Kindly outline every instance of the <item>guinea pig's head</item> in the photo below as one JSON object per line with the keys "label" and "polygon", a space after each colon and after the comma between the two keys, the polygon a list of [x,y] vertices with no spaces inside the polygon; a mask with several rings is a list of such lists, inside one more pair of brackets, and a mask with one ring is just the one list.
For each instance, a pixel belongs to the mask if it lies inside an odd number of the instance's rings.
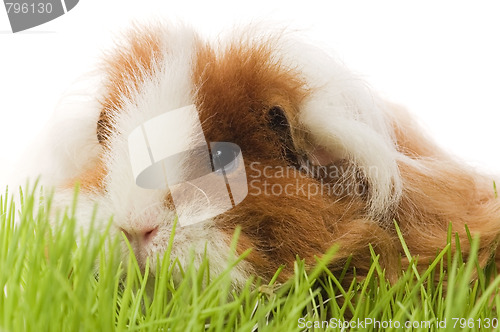
{"label": "guinea pig's head", "polygon": [[[95,132],[100,146],[98,155],[90,169],[78,176],[84,198],[99,204],[99,208],[114,216],[113,230],[126,235],[141,265],[150,257],[153,275],[157,259],[165,252],[176,217],[188,222],[178,225],[172,245],[172,256],[186,263],[192,250],[196,261],[206,252],[214,274],[223,271],[230,253],[230,244],[235,228],[242,227],[236,251],[240,253],[252,247],[248,257],[233,270],[235,284],[243,284],[251,273],[269,279],[280,265],[286,265],[280,279],[288,278],[297,255],[310,264],[336,242],[340,249],[331,269],[339,268],[350,255],[359,270],[369,265],[369,242],[376,247],[389,245],[384,230],[384,217],[399,196],[399,179],[390,132],[375,98],[359,80],[330,57],[311,47],[285,36],[266,36],[249,32],[214,44],[206,42],[190,29],[155,26],[133,30],[119,47],[107,57],[104,65],[105,83]],[[167,123],[156,122],[156,130],[164,131],[169,139],[160,140],[149,135],[150,143],[175,151],[196,151],[201,136],[206,144],[200,153],[184,154],[162,172],[174,173],[191,186],[198,163],[198,157],[207,153],[213,163],[216,155],[234,164],[213,176],[224,179],[220,192],[229,193],[233,180],[244,175],[244,195],[221,213],[213,213],[201,222],[189,223],[190,214],[199,214],[204,209],[217,208],[218,201],[198,187],[196,193],[206,195],[207,207],[197,200],[177,202],[172,187],[144,188],[138,184],[133,168],[134,158],[130,151],[130,137],[133,132],[144,131],[143,125],[170,111],[178,111]],[[214,142],[228,142],[237,149],[218,149]]]}

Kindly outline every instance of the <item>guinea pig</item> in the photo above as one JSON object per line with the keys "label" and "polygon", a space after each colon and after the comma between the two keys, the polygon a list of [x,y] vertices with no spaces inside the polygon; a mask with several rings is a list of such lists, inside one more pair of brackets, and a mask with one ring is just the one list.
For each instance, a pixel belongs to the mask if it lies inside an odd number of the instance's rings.
{"label": "guinea pig", "polygon": [[[151,273],[155,274],[156,261],[165,252],[176,218],[187,222],[176,229],[171,255],[184,264],[192,250],[197,264],[206,251],[214,275],[224,270],[230,253],[230,243],[236,228],[241,227],[237,253],[252,249],[248,257],[234,268],[232,275],[235,285],[241,285],[253,274],[268,280],[281,265],[285,266],[278,280],[283,281],[291,276],[297,255],[310,266],[334,244],[339,250],[329,265],[333,273],[342,270],[347,259],[360,277],[369,270],[372,245],[389,279],[396,279],[400,268],[408,265],[397,233],[394,221],[398,224],[410,252],[419,258],[419,267],[425,267],[447,243],[449,224],[461,240],[460,248],[466,258],[470,248],[466,228],[480,236],[479,263],[483,266],[492,261],[500,269],[500,201],[496,199],[493,180],[458,161],[434,143],[403,108],[385,101],[364,82],[333,57],[286,32],[268,33],[250,27],[213,42],[207,41],[189,27],[157,24],[131,29],[104,58],[86,89],[63,99],[49,128],[35,164],[42,176],[42,182],[56,187],[54,202],[61,207],[71,202],[75,184],[80,183],[77,221],[86,228],[97,204],[102,228],[113,215],[112,233],[126,235],[142,268],[149,256]],[[132,133],[146,123],[156,123],[156,129],[165,139],[158,139],[153,143],[173,151],[193,151],[199,146],[213,163],[218,154],[227,160],[218,174],[214,166],[206,172],[224,178],[228,191],[234,174],[244,174],[244,195],[221,213],[208,214],[202,221],[189,222],[199,200],[179,208],[171,185],[151,189],[138,184],[130,147]],[[180,171],[187,183],[197,171],[196,153],[181,155],[163,171]],[[229,142],[236,150],[218,149],[212,142]],[[171,114],[168,122],[154,120],[163,114]]]}

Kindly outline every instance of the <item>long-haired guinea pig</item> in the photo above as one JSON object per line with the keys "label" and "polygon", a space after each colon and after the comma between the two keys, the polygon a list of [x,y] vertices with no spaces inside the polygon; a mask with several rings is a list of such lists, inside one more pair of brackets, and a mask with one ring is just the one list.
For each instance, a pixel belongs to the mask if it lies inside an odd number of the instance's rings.
{"label": "long-haired guinea pig", "polygon": [[45,182],[56,186],[55,201],[59,206],[71,202],[75,183],[81,184],[77,220],[84,228],[98,205],[98,218],[104,226],[113,215],[112,231],[128,238],[140,264],[150,257],[153,275],[157,259],[165,252],[175,219],[179,221],[173,242],[172,255],[182,263],[189,260],[191,249],[200,260],[206,250],[212,272],[217,273],[225,269],[233,235],[237,227],[242,227],[236,252],[251,248],[251,254],[233,270],[234,285],[242,285],[251,274],[269,279],[281,265],[286,265],[279,279],[290,278],[297,255],[311,265],[331,247],[338,244],[338,253],[330,263],[332,272],[340,271],[348,259],[358,275],[366,273],[371,261],[370,245],[374,248],[390,279],[396,278],[401,267],[407,265],[395,225],[397,221],[410,252],[419,258],[419,267],[428,264],[447,243],[449,224],[461,240],[461,248],[465,258],[470,249],[466,225],[472,234],[480,236],[479,261],[483,267],[491,261],[500,269],[500,201],[496,199],[493,180],[460,163],[433,143],[405,110],[381,99],[361,80],[328,54],[286,33],[263,33],[251,28],[211,43],[185,26],[151,25],[130,30],[111,52],[106,55],[94,84],[86,92],[69,96],[60,104],[36,164]]}

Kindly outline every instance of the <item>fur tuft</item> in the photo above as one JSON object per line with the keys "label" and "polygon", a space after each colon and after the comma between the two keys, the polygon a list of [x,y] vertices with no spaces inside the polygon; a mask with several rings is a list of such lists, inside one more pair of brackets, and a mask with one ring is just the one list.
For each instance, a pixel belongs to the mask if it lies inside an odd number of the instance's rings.
{"label": "fur tuft", "polygon": [[[98,219],[104,224],[109,216],[114,215],[114,233],[124,231],[133,238],[132,245],[140,261],[161,256],[166,248],[175,217],[175,211],[169,190],[145,190],[135,185],[129,158],[127,140],[131,131],[145,121],[167,111],[192,104],[196,106],[207,142],[233,142],[241,148],[248,179],[249,193],[243,202],[227,212],[203,223],[177,229],[172,255],[183,262],[189,259],[190,248],[198,259],[207,251],[214,274],[224,269],[229,253],[229,243],[236,226],[242,229],[238,252],[253,248],[251,255],[234,270],[235,286],[243,284],[251,273],[269,279],[280,265],[286,264],[281,280],[292,274],[296,254],[311,264],[332,245],[339,244],[339,253],[331,263],[332,271],[340,270],[350,256],[359,277],[369,270],[370,244],[380,256],[388,277],[394,280],[398,275],[397,263],[402,251],[394,227],[394,219],[398,222],[411,252],[420,257],[420,262],[429,262],[446,242],[449,222],[462,240],[462,250],[465,256],[469,250],[465,226],[480,237],[480,262],[483,267],[497,253],[496,264],[500,268],[498,242],[500,235],[500,201],[495,199],[491,179],[458,162],[436,146],[405,111],[380,99],[364,82],[329,55],[284,33],[268,36],[250,28],[240,35],[222,39],[215,43],[206,42],[188,27],[155,25],[131,30],[122,43],[105,58],[102,77],[103,82],[88,100],[75,104],[61,103],[39,151],[31,163],[44,175],[45,182],[57,186],[56,201],[63,206],[72,198],[71,186],[76,182],[81,183],[82,195],[79,206],[83,228],[90,219],[96,202],[99,207]],[[155,229],[155,238],[146,241],[140,237],[141,231]],[[187,137],[185,142],[163,142],[173,145],[189,144]],[[189,169],[190,165],[184,162],[180,169]]]}

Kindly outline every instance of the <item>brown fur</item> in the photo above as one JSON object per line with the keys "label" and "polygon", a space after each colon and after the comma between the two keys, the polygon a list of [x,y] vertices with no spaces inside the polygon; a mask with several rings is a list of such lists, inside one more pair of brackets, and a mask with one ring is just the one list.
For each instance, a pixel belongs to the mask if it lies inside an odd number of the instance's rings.
{"label": "brown fur", "polygon": [[106,89],[107,93],[102,101],[102,110],[99,119],[97,129],[97,135],[99,142],[104,144],[113,130],[114,126],[113,121],[113,114],[120,111],[124,101],[130,97],[131,90],[139,88],[146,75],[151,74],[155,69],[155,64],[162,60],[162,55],[158,27],[151,27],[133,30],[128,34],[124,44],[119,47],[115,53],[106,58],[104,65],[104,69],[107,77],[107,82]]}
{"label": "brown fur", "polygon": [[[306,133],[294,123],[301,103],[309,92],[297,73],[283,67],[271,57],[272,44],[250,45],[244,42],[238,42],[228,47],[222,54],[217,54],[207,46],[200,50],[193,75],[197,88],[197,104],[207,141],[229,141],[240,145],[246,163],[249,182],[253,177],[250,163],[259,162],[260,167],[290,167],[283,152],[284,148],[278,134],[269,127],[268,111],[275,105],[284,109],[291,124],[295,142],[303,142]],[[318,195],[311,197],[296,195],[276,197],[269,195],[252,195],[252,189],[245,201],[217,220],[217,226],[231,235],[237,225],[243,227],[239,244],[241,252],[250,247],[254,249],[248,259],[262,277],[270,277],[282,263],[287,266],[281,276],[282,281],[290,275],[297,255],[306,259],[307,264],[315,264],[314,256],[319,257],[336,242],[342,247],[331,269],[342,269],[346,259],[353,254],[353,263],[361,274],[369,269],[370,257],[368,243],[372,244],[378,252],[396,252],[392,234],[366,218],[366,202],[356,197],[333,197]],[[302,186],[317,185],[318,180],[296,173],[290,178],[268,178],[269,185],[292,186],[292,193]],[[392,271],[397,255],[382,255],[381,261]],[[296,143],[296,153],[301,152]]]}
{"label": "brown fur", "polygon": [[83,173],[77,179],[73,180],[68,183],[68,187],[72,188],[75,182],[79,182],[80,190],[90,192],[94,192],[103,193],[105,189],[104,184],[104,179],[107,173],[107,170],[103,162],[100,159],[94,166]]}
{"label": "brown fur", "polygon": [[[334,243],[340,244],[340,250],[331,269],[340,269],[346,258],[351,255],[358,274],[366,273],[370,262],[369,243],[380,254],[389,278],[394,280],[398,273],[398,257],[405,256],[393,227],[385,228],[377,225],[393,225],[392,220],[366,220],[366,202],[359,197],[335,197],[325,196],[305,197],[284,195],[278,198],[264,195],[250,196],[227,215],[219,218],[218,226],[232,233],[237,224],[243,229],[240,243],[241,249],[255,248],[249,259],[260,274],[269,277],[279,265],[286,264],[283,279],[290,275],[296,255],[303,257],[310,264],[314,263],[314,256],[320,256]],[[480,263],[483,267],[494,253],[500,233],[500,203],[494,199],[492,182],[455,162],[424,136],[406,113],[387,104],[391,116],[399,151],[412,158],[416,165],[399,163],[404,187],[403,199],[389,219],[395,219],[399,224],[411,253],[419,258],[423,269],[446,244],[449,223],[453,223],[453,231],[458,233],[465,258],[470,248],[465,229],[466,224],[474,235],[481,234]],[[238,43],[231,46],[222,54],[216,54],[208,48],[201,49],[193,76],[198,85],[197,102],[207,139],[214,141],[231,141],[240,145],[247,162],[257,161],[266,166],[289,166],[283,156],[279,138],[267,127],[266,114],[270,107],[277,105],[285,110],[292,127],[298,128],[294,121],[301,102],[308,92],[296,73],[283,68],[270,57],[270,45],[248,46]],[[318,179],[293,178],[267,179],[283,187],[288,184],[295,187],[314,182]],[[409,263],[403,258],[403,264]]]}
{"label": "brown fur", "polygon": [[[428,262],[433,259],[437,251],[445,246],[449,223],[453,226],[453,232],[459,235],[461,248],[465,257],[470,249],[465,227],[467,224],[472,236],[479,235],[481,239],[479,260],[483,267],[495,253],[500,237],[500,201],[495,198],[492,180],[478,173],[469,167],[461,164],[449,156],[422,134],[406,112],[389,103],[386,108],[391,112],[394,122],[397,143],[400,150],[412,158],[415,163],[411,164],[400,161],[400,169],[404,183],[404,194],[395,217],[400,223],[401,228],[405,235],[406,242],[413,253],[419,255],[421,261]],[[498,267],[500,257],[496,256],[496,262]]]}
{"label": "brown fur", "polygon": [[[150,75],[155,71],[155,66],[162,58],[161,45],[159,37],[159,27],[150,27],[131,30],[126,36],[124,43],[105,59],[102,65],[106,75],[105,94],[101,102],[101,111],[96,128],[96,132],[99,143],[105,147],[111,134],[114,130],[113,115],[120,111],[125,100],[130,97],[131,89],[138,89],[146,75]],[[65,187],[73,187],[78,182],[82,191],[104,192],[104,182],[107,172],[101,154],[95,166],[87,170],[75,179],[71,179]]]}
{"label": "brown fur", "polygon": [[[281,264],[287,265],[280,279],[285,280],[293,271],[293,264],[298,254],[310,265],[331,246],[336,243],[340,246],[339,253],[331,264],[332,271],[340,270],[350,255],[359,276],[366,273],[370,264],[369,243],[374,247],[390,279],[394,280],[398,274],[398,258],[404,255],[392,223],[393,219],[397,220],[412,254],[420,257],[421,267],[425,267],[446,244],[448,226],[451,221],[461,240],[461,247],[466,258],[469,248],[464,226],[468,226],[472,233],[481,235],[480,262],[483,267],[497,250],[500,231],[500,202],[494,198],[491,181],[454,161],[421,134],[408,115],[390,105],[385,105],[388,118],[392,123],[398,150],[411,159],[399,161],[404,190],[402,200],[386,220],[368,220],[366,196],[317,195],[309,197],[300,194],[276,196],[249,194],[245,200],[226,214],[216,218],[215,226],[231,236],[238,225],[242,228],[238,251],[254,248],[248,260],[260,276],[270,278]],[[192,75],[195,86],[193,93],[207,141],[226,141],[238,144],[242,150],[249,180],[266,166],[279,167],[292,167],[286,155],[283,137],[269,126],[269,110],[276,105],[284,110],[290,124],[290,133],[294,143],[294,153],[301,155],[310,147],[307,131],[296,123],[301,104],[310,92],[298,73],[281,65],[272,55],[273,41],[258,43],[243,39],[234,42],[219,53],[207,45],[199,44]],[[129,96],[129,86],[138,87],[144,74],[153,70],[153,64],[161,59],[160,43],[153,30],[147,30],[141,34],[133,32],[126,48],[119,51],[107,61],[108,89],[98,126],[98,136],[103,145],[113,128],[112,119],[114,113],[120,111],[123,99]],[[293,176],[266,179],[270,185],[289,186],[294,190],[304,185],[317,184],[320,179],[296,171]],[[106,170],[98,169],[83,175],[81,180],[87,187],[98,186]],[[346,178],[328,178],[328,182],[346,181]],[[251,190],[263,189],[261,183]],[[496,263],[500,269],[500,261],[497,254]]]}

